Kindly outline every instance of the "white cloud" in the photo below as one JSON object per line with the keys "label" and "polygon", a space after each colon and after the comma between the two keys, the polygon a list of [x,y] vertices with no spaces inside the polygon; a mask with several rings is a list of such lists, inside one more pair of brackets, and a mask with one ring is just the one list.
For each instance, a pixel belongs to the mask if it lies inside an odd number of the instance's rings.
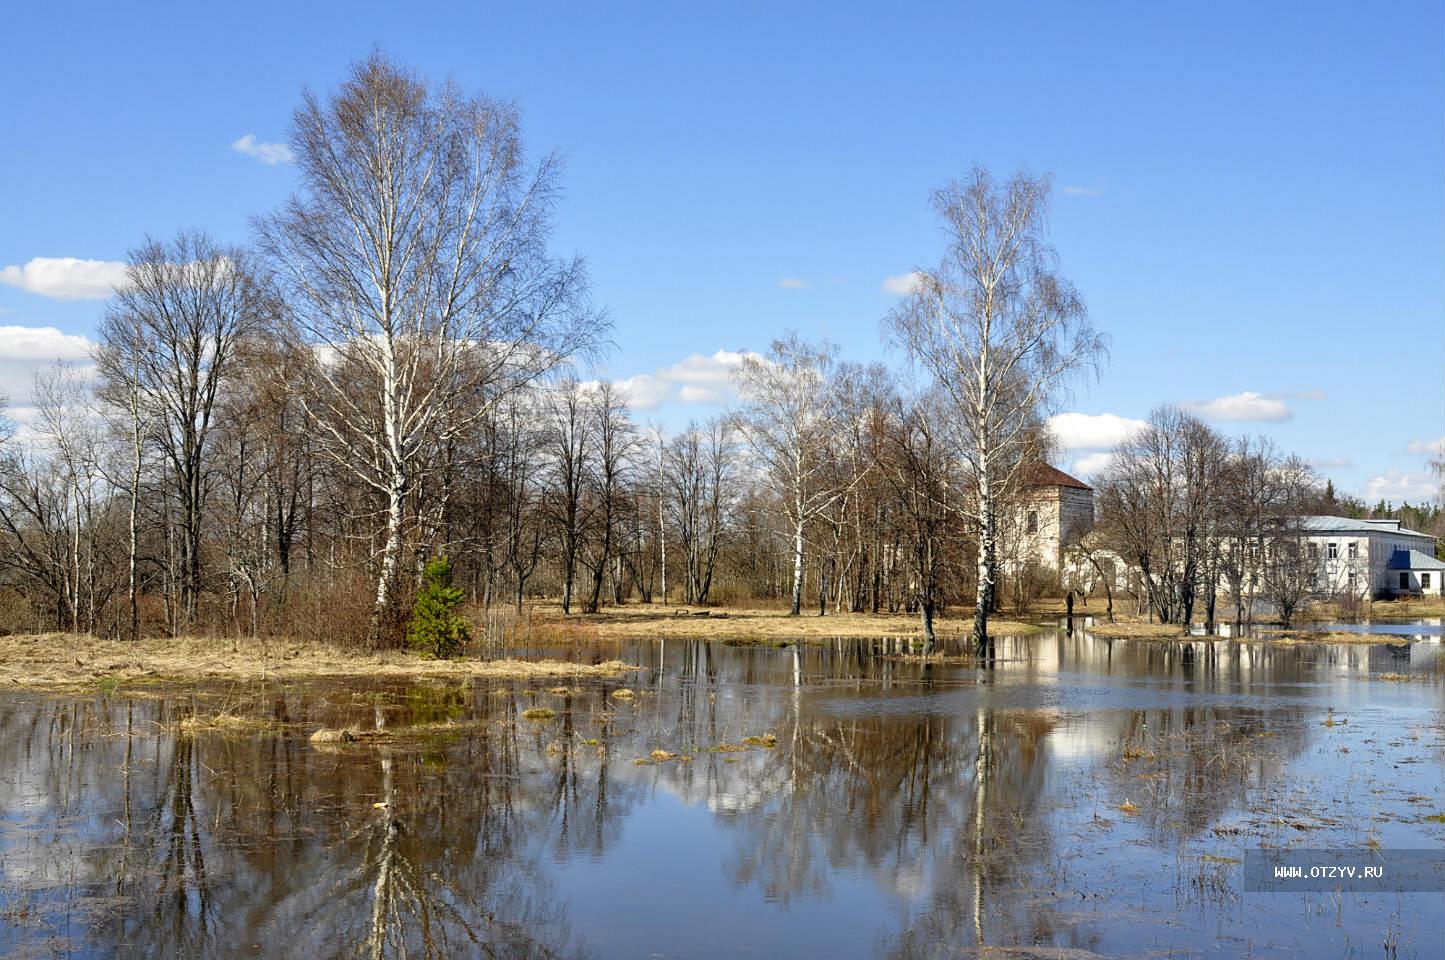
{"label": "white cloud", "polygon": [[881,286],[884,291],[897,296],[905,296],[917,291],[922,275],[914,271],[905,274],[886,277]]}
{"label": "white cloud", "polygon": [[1411,441],[1407,447],[1407,453],[1418,456],[1438,456],[1445,453],[1445,436],[1434,440],[1419,440]]}
{"label": "white cloud", "polygon": [[1061,189],[1062,193],[1070,196],[1093,197],[1101,195],[1104,189],[1097,187],[1090,187],[1078,185],[1064,185]]}
{"label": "white cloud", "polygon": [[1327,395],[1325,391],[1321,389],[1310,389],[1297,392],[1293,395],[1299,399],[1318,401],[1323,401],[1327,399]]}
{"label": "white cloud", "polygon": [[1282,422],[1292,419],[1292,413],[1283,398],[1278,395],[1268,395],[1250,391],[1205,401],[1185,402],[1181,406],[1210,420],[1236,422]]}
{"label": "white cloud", "polygon": [[94,345],[86,336],[66,334],[53,327],[0,326],[0,362],[11,361],[35,361],[52,362],[56,360],[78,361],[87,360]]}
{"label": "white cloud", "polygon": [[1091,477],[1103,473],[1111,465],[1113,458],[1113,451],[1098,451],[1087,455],[1076,460],[1071,464],[1071,472],[1075,475],[1081,477]]}
{"label": "white cloud", "polygon": [[652,375],[646,373],[615,381],[614,385],[627,399],[630,407],[634,410],[654,410],[668,398],[670,386]]}
{"label": "white cloud", "polygon": [[810,285],[806,280],[794,277],[786,277],[779,279],[776,283],[777,287],[785,289],[807,289]]}
{"label": "white cloud", "polygon": [[1392,470],[1369,478],[1363,489],[1363,495],[1368,504],[1384,499],[1397,504],[1405,502],[1418,503],[1429,501],[1437,497],[1441,491],[1439,478],[1427,472],[1413,473]]}
{"label": "white cloud", "polygon": [[1308,464],[1315,469],[1344,469],[1354,467],[1354,461],[1348,457],[1336,457],[1334,458],[1313,458],[1308,460]]}
{"label": "white cloud", "polygon": [[95,344],[85,336],[64,333],[53,327],[6,326],[0,326],[0,392],[11,404],[6,413],[12,419],[23,423],[23,411],[30,405],[34,373],[59,361],[74,365],[81,374],[88,377],[92,371],[91,356]]}
{"label": "white cloud", "polygon": [[124,285],[126,278],[126,264],[122,262],[82,259],[71,257],[54,258],[36,257],[21,266],[11,265],[0,269],[0,282],[43,296],[60,299],[103,299],[112,295],[116,288]]}
{"label": "white cloud", "polygon": [[282,143],[273,143],[258,140],[254,134],[248,133],[231,144],[232,149],[254,158],[267,165],[289,164],[294,163],[294,156],[289,146]]}
{"label": "white cloud", "polygon": [[1142,420],[1127,418],[1109,413],[1091,415],[1078,412],[1065,412],[1050,417],[1047,426],[1061,448],[1067,450],[1102,450],[1112,448],[1148,425]]}
{"label": "white cloud", "polygon": [[719,350],[710,355],[695,353],[674,364],[614,381],[615,385],[626,394],[634,410],[654,410],[671,400],[684,403],[714,405],[732,402],[737,396],[732,380],[732,373],[747,353],[740,351]]}

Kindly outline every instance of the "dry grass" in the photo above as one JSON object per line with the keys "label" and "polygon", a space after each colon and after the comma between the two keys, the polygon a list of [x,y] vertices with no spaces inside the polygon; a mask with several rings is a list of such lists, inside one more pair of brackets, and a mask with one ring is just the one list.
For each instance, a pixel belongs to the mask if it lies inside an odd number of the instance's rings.
{"label": "dry grass", "polygon": [[477,720],[446,720],[435,722],[381,728],[353,726],[345,728],[321,728],[313,732],[308,739],[312,745],[319,748],[336,747],[347,745],[382,745],[437,736],[445,736],[465,733],[474,736],[485,736],[485,722]]}
{"label": "dry grass", "polygon": [[174,728],[182,733],[220,732],[241,733],[257,731],[267,731],[280,729],[283,725],[273,718],[261,716],[250,716],[224,710],[214,714],[193,714],[174,723]]}
{"label": "dry grass", "polygon": [[1082,628],[1086,632],[1097,637],[1143,639],[1186,639],[1188,635],[1184,627],[1179,624],[1165,624],[1142,621],[1120,621],[1112,623],[1096,623],[1093,627]]}
{"label": "dry grass", "polygon": [[364,653],[323,645],[210,638],[147,639],[134,643],[63,634],[0,636],[0,685],[43,688],[67,687],[170,680],[229,680],[298,679],[357,677],[372,679],[564,679],[582,677],[615,677],[638,668],[618,661],[590,664],[548,660],[428,660],[403,652]]}
{"label": "dry grass", "polygon": [[1355,609],[1347,612],[1331,601],[1314,603],[1295,619],[1315,621],[1334,621],[1360,618],[1376,620],[1407,619],[1426,617],[1445,617],[1445,598],[1437,597],[1405,598],[1364,602]]}
{"label": "dry grass", "polygon": [[1279,645],[1288,645],[1302,643],[1325,643],[1375,645],[1379,644],[1408,645],[1410,638],[1391,634],[1375,634],[1363,632],[1343,631],[1328,632],[1299,629],[1267,628],[1255,630],[1257,637]]}
{"label": "dry grass", "polygon": [[[531,617],[533,635],[558,640],[620,640],[674,638],[712,639],[734,644],[820,641],[838,637],[919,636],[919,620],[916,615],[832,613],[820,618],[815,611],[794,617],[784,608],[747,607],[711,608],[632,604],[591,614],[574,613],[565,617],[554,603],[535,607]],[[965,638],[972,630],[972,611],[960,610],[955,615],[934,621],[939,638]],[[1038,632],[1039,626],[1011,620],[993,619],[990,631],[1001,637]]]}

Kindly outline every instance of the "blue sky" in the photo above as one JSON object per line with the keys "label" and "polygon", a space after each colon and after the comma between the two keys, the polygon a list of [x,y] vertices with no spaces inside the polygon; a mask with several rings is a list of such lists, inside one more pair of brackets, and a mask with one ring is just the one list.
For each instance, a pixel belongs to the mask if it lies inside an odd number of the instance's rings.
{"label": "blue sky", "polygon": [[931,190],[979,162],[1003,174],[1021,166],[1056,177],[1052,237],[1096,324],[1112,336],[1112,358],[1097,383],[1080,385],[1067,405],[1065,466],[1087,472],[1101,446],[1159,402],[1193,403],[1226,431],[1265,433],[1318,464],[1342,489],[1399,500],[1428,494],[1425,450],[1445,436],[1445,71],[1443,3],[611,4],[345,4],[28,5],[9,14],[0,37],[0,76],[9,95],[0,142],[0,387],[23,409],[29,368],[53,356],[80,358],[103,308],[104,265],[47,264],[38,257],[117,261],[144,236],[200,225],[226,241],[245,242],[249,216],[275,208],[296,185],[292,166],[267,162],[265,144],[283,143],[302,87],[327,91],[376,44],[409,67],[517,102],[532,149],[566,157],[556,248],[588,258],[596,297],[614,320],[616,348],[600,372],[631,384],[642,416],[674,425],[721,410],[729,352],[762,348],[785,327],[838,342],[849,359],[901,361],[882,347],[879,320],[896,300],[885,281],[938,259],[942,238],[926,201]]}

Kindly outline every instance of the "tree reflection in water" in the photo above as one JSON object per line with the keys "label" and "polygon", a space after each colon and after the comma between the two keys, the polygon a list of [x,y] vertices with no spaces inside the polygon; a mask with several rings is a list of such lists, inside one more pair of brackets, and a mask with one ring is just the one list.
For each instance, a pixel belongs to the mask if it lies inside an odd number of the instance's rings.
{"label": "tree reflection in water", "polygon": [[[143,957],[567,957],[628,951],[646,935],[618,944],[618,932],[648,926],[684,946],[726,895],[785,919],[794,910],[842,924],[867,922],[874,938],[855,952],[904,958],[944,956],[987,945],[1049,945],[1116,953],[1129,928],[1079,884],[1112,876],[1135,858],[1165,860],[1248,808],[1320,731],[1300,694],[1359,667],[1362,655],[1214,643],[1112,644],[1079,632],[1002,641],[987,669],[945,669],[899,660],[897,643],[844,641],[812,647],[741,649],[683,640],[619,651],[648,669],[630,678],[549,692],[516,685],[386,688],[331,685],[268,689],[237,706],[229,689],[136,697],[6,695],[0,703],[0,954]],[[656,835],[675,842],[699,889],[657,889],[641,850]],[[414,730],[379,743],[310,744],[307,735],[320,725]],[[743,915],[725,924],[738,941],[703,945],[715,955],[758,945]],[[765,924],[781,950],[808,949],[810,931]],[[222,703],[250,723],[218,730],[186,719],[214,715]],[[1162,923],[1203,924],[1156,900]],[[555,712],[550,720],[524,720],[522,710],[541,704]],[[688,846],[679,830],[703,831],[716,841]],[[776,738],[773,749],[741,743],[766,733]],[[650,763],[653,749],[690,758]],[[1393,696],[1417,696],[1413,686],[1394,684]],[[1127,902],[1146,903],[1147,892],[1128,889]],[[625,681],[636,698],[610,696]],[[678,820],[672,809],[705,812]],[[594,866],[600,880],[579,886]]]}

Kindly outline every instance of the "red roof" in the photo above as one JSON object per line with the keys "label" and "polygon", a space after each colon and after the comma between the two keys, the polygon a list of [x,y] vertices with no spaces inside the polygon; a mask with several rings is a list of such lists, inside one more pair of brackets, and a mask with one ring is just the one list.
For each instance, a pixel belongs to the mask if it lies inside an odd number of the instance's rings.
{"label": "red roof", "polygon": [[1033,465],[1029,470],[1027,476],[1027,482],[1030,486],[1043,487],[1062,487],[1086,490],[1092,490],[1089,486],[1076,478],[1046,463],[1040,462]]}

